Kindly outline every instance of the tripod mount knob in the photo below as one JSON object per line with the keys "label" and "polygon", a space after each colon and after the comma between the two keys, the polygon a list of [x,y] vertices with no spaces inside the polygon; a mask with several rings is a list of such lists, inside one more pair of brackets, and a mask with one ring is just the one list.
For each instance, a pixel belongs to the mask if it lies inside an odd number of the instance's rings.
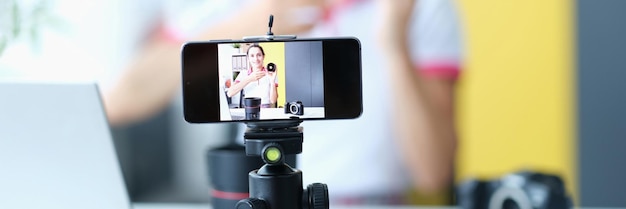
{"label": "tripod mount knob", "polygon": [[322,183],[313,183],[307,186],[308,198],[308,204],[304,204],[305,206],[307,205],[312,208],[309,209],[329,209],[329,205],[328,190],[327,185]]}
{"label": "tripod mount knob", "polygon": [[241,200],[236,204],[236,209],[267,209],[266,204],[265,206],[265,201],[259,199],[253,198],[249,198]]}

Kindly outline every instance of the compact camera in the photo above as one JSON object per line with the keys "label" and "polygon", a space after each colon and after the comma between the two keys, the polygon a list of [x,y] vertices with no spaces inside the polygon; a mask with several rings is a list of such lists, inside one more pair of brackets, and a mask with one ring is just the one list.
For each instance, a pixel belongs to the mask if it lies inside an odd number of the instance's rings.
{"label": "compact camera", "polygon": [[465,209],[569,209],[573,207],[571,200],[566,193],[563,181],[558,176],[533,172],[523,171],[504,176],[502,178],[489,181],[472,179],[464,182],[457,187],[457,202],[460,208]]}
{"label": "compact camera", "polygon": [[304,107],[301,101],[295,101],[293,102],[287,102],[285,105],[285,112],[286,114],[303,115],[304,109]]}

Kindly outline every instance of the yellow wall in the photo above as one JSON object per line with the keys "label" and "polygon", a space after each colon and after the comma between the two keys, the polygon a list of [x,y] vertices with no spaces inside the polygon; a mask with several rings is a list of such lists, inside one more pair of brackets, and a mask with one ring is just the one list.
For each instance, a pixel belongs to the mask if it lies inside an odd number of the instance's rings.
{"label": "yellow wall", "polygon": [[461,78],[459,92],[459,151],[457,169],[457,181],[470,177],[480,177],[493,178],[525,168],[562,175],[570,193],[577,197],[576,152],[575,119],[575,67],[573,63],[574,51],[574,2],[569,0],[532,0],[520,1],[498,0],[460,0],[461,17],[464,18],[467,57],[464,72]]}
{"label": "yellow wall", "polygon": [[275,63],[277,66],[278,79],[279,85],[277,90],[278,92],[277,106],[281,106],[285,104],[285,74],[284,68],[285,64],[284,43],[274,42],[276,43],[261,43],[258,45],[262,46],[265,53],[265,61],[264,61],[266,65],[271,62]]}

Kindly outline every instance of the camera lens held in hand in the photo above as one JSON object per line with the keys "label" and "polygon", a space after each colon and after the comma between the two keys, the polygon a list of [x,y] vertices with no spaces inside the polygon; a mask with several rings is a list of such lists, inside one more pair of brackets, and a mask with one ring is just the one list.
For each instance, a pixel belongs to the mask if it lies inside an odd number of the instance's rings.
{"label": "camera lens held in hand", "polygon": [[266,67],[268,72],[275,72],[276,70],[276,65],[274,63],[270,63],[266,66],[268,67]]}
{"label": "camera lens held in hand", "polygon": [[245,115],[245,119],[248,120],[260,120],[260,116],[261,98],[257,97],[249,97],[244,99]]}
{"label": "camera lens held in hand", "polygon": [[293,102],[287,102],[285,105],[285,112],[286,114],[303,115],[304,109],[304,107],[301,101],[295,101]]}

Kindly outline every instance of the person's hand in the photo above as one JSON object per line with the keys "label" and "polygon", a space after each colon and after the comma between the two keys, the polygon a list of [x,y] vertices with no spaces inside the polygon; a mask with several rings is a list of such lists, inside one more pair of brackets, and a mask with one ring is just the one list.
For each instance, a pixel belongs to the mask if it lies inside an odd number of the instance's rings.
{"label": "person's hand", "polygon": [[268,1],[263,1],[263,12],[266,15],[261,18],[267,22],[270,14],[274,15],[274,26],[272,30],[276,35],[285,34],[291,34],[300,33],[311,29],[322,20],[324,14],[331,5],[340,1],[341,0],[291,0],[287,1],[281,0],[270,0]]}
{"label": "person's hand", "polygon": [[252,72],[248,77],[249,81],[248,83],[250,82],[257,81],[262,78],[266,75],[266,72],[264,71],[256,71]]}
{"label": "person's hand", "polygon": [[270,14],[274,16],[272,31],[275,35],[297,34],[306,32],[310,30],[323,19],[324,15],[331,6],[346,0],[291,0],[287,1],[281,0],[266,0],[262,1],[250,1],[250,4],[243,5],[235,11],[235,14],[230,18],[223,20],[192,39],[201,40],[220,39],[229,38],[236,39],[245,36],[254,36],[263,35],[268,32],[268,23]]}
{"label": "person's hand", "polygon": [[268,70],[267,75],[269,76],[270,82],[274,82],[276,79],[277,75],[276,71],[272,72],[269,72]]}
{"label": "person's hand", "polygon": [[277,32],[286,34],[297,33],[311,29],[316,23],[320,21],[326,8],[325,1],[315,0],[292,0],[288,1],[280,0],[271,0],[269,1],[265,1],[268,7],[268,14],[274,14],[274,27]]}

